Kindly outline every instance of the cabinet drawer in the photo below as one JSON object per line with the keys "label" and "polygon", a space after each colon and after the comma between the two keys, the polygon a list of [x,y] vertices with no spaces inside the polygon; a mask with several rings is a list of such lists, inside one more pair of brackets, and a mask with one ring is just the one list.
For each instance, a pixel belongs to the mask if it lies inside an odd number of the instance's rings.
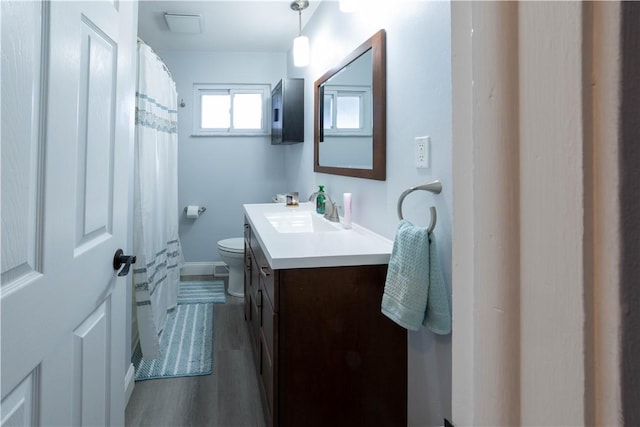
{"label": "cabinet drawer", "polygon": [[261,320],[260,303],[252,294],[250,303],[251,307],[250,320],[250,329],[252,333],[252,343],[255,349],[259,348],[258,347],[260,334],[261,324],[260,326]]}
{"label": "cabinet drawer", "polygon": [[[260,280],[261,275],[260,274],[260,267],[266,264],[266,262],[263,252],[262,254],[262,250],[259,245],[256,249],[251,248],[251,254],[253,257],[253,271],[254,277],[252,277],[254,284],[257,284]],[[252,291],[256,292],[257,288]]]}
{"label": "cabinet drawer", "polygon": [[244,261],[245,266],[244,271],[245,294],[251,293],[252,287],[252,265],[254,261],[253,259],[253,255],[249,248],[245,246]]}
{"label": "cabinet drawer", "polygon": [[256,301],[259,287],[260,277],[260,272],[259,268],[260,262],[260,253],[251,252],[252,257],[251,264],[251,294]]}
{"label": "cabinet drawer", "polygon": [[268,298],[263,298],[261,310],[260,310],[262,318],[261,320],[262,332],[265,343],[271,360],[274,360],[274,332],[277,327],[276,322],[276,315],[275,315],[271,304]]}
{"label": "cabinet drawer", "polygon": [[266,397],[268,411],[271,418],[274,419],[274,385],[273,364],[273,360],[270,354],[267,350],[267,346],[263,335],[260,339],[260,374]]}
{"label": "cabinet drawer", "polygon": [[278,273],[272,269],[268,264],[264,258],[260,263],[259,266],[260,281],[267,298],[271,304],[274,312],[277,312],[277,301],[275,295],[275,289],[274,285],[275,281],[275,275]]}
{"label": "cabinet drawer", "polygon": [[253,251],[256,256],[258,252],[262,253],[262,250],[260,244],[257,239],[256,234],[252,232],[250,232],[250,234],[248,242],[252,251]]}
{"label": "cabinet drawer", "polygon": [[245,320],[250,320],[251,316],[251,278],[251,257],[250,252],[245,246],[245,253],[244,260],[245,264],[244,273],[244,293],[245,297],[244,304],[244,314]]}

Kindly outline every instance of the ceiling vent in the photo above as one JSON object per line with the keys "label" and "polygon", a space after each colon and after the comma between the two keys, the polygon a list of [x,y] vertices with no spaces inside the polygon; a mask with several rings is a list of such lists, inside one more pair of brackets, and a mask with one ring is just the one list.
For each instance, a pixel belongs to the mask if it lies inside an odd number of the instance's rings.
{"label": "ceiling vent", "polygon": [[201,15],[195,14],[171,13],[165,13],[164,16],[170,31],[175,33],[190,34],[197,34],[202,32],[201,19]]}

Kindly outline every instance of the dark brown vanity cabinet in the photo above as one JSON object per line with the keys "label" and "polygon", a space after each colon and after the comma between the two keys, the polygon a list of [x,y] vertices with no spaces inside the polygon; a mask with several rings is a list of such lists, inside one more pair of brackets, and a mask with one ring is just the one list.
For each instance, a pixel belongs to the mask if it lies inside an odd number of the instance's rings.
{"label": "dark brown vanity cabinet", "polygon": [[304,141],[304,79],[281,79],[271,92],[272,111],[271,142],[274,145],[300,143]]}
{"label": "dark brown vanity cabinet", "polygon": [[377,265],[271,270],[258,242],[247,223],[249,237],[246,242],[245,309],[254,347],[254,353],[268,426],[405,426],[407,422],[407,332],[380,313],[380,307],[387,266]]}

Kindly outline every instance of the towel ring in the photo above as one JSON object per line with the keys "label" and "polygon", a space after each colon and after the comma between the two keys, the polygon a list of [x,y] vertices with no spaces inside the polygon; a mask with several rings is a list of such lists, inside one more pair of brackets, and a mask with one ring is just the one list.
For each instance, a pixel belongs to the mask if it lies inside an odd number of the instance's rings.
{"label": "towel ring", "polygon": [[[442,184],[437,180],[423,185],[422,185],[409,188],[402,193],[401,194],[398,200],[397,209],[398,216],[401,221],[403,219],[402,210],[402,205],[404,200],[406,196],[414,191],[419,190],[429,191],[433,193],[438,194],[442,191]],[[430,206],[431,220],[427,230],[430,235],[433,231],[436,225],[437,217],[436,209],[433,205],[431,208]]]}

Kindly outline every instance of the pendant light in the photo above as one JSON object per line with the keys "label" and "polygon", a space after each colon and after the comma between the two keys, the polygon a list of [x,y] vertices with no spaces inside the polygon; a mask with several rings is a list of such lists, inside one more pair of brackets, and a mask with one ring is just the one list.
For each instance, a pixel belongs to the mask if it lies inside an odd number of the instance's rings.
{"label": "pendant light", "polygon": [[356,11],[358,9],[359,5],[359,1],[357,0],[340,0],[339,3],[339,7],[341,12],[346,13],[352,13]]}
{"label": "pendant light", "polygon": [[293,42],[293,58],[294,66],[299,67],[306,67],[309,63],[309,39],[301,34],[301,12],[309,6],[309,2],[305,0],[298,0],[292,2],[290,6],[292,10],[297,11],[299,15],[299,32],[298,37],[295,38]]}

